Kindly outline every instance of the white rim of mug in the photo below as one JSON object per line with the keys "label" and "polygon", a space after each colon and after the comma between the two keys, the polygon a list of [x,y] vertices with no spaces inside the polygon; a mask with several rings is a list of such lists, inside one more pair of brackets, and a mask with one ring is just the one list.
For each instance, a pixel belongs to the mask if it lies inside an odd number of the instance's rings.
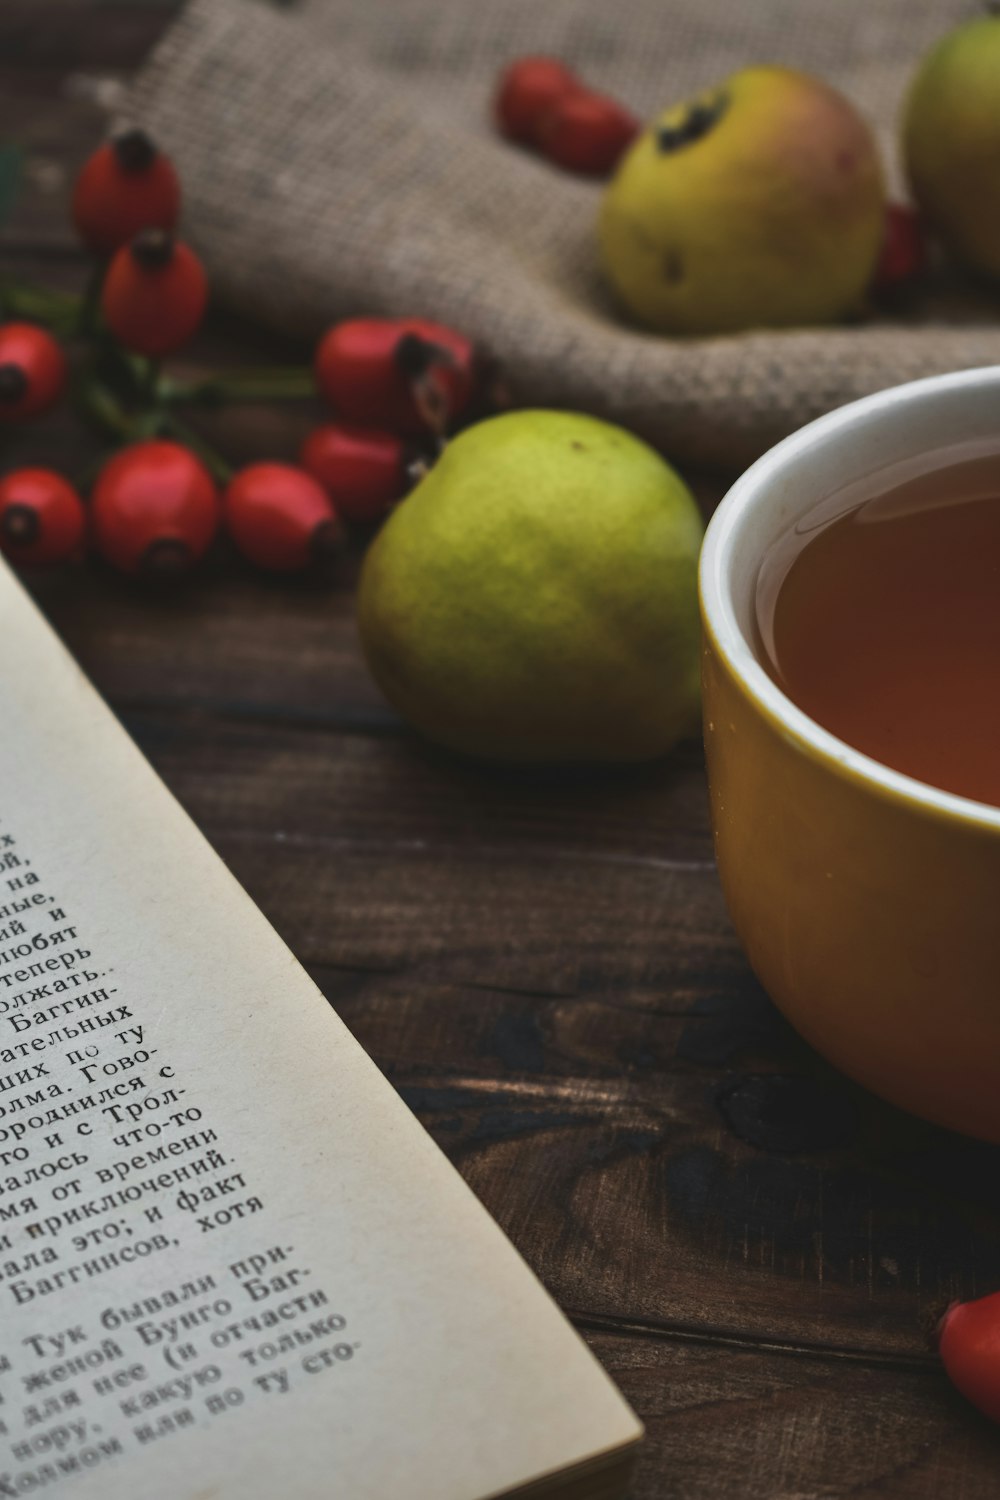
{"label": "white rim of mug", "polygon": [[726,581],[736,527],[763,491],[769,489],[789,461],[811,448],[816,439],[849,432],[857,422],[940,392],[968,387],[972,392],[996,386],[1000,395],[1000,366],[989,366],[920,379],[895,386],[850,403],[807,424],[766,452],[736,481],[719,504],[708,525],[699,563],[699,590],[704,621],[719,652],[753,701],[780,723],[788,737],[827,762],[832,770],[867,784],[928,813],[1000,832],[1000,808],[934,787],[882,764],[835,736],[802,711],[784,694],[760,663],[737,620]]}

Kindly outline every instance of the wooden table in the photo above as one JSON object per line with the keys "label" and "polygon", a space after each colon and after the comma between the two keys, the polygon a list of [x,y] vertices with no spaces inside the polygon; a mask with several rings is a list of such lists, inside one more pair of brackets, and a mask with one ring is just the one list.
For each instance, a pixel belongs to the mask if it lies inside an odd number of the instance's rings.
{"label": "wooden table", "polygon": [[[927,1342],[927,1325],[948,1300],[1000,1286],[997,1198],[1000,1153],[912,1121],[850,1086],[800,1043],[755,984],[728,922],[713,863],[702,756],[695,743],[645,769],[559,775],[480,769],[417,742],[384,705],[359,656],[352,602],[353,561],[331,589],[272,581],[223,556],[190,588],[153,598],[95,566],[40,579],[32,586],[52,622],[174,792],[583,1333],[648,1425],[634,1500],[805,1500],[823,1496],[963,1500],[1000,1495],[1000,1437],[947,1387]],[[164,22],[153,6],[5,0],[0,12],[0,131],[29,149],[28,189],[2,240],[4,268],[78,285],[83,270],[65,223],[67,173],[99,136],[102,119],[71,74],[132,68]],[[235,458],[290,454],[316,412],[285,408],[228,413],[213,430]],[[6,459],[41,458],[77,472],[94,453],[71,418],[61,415],[15,444]],[[272,358],[275,345],[220,320],[195,352],[204,361]]]}

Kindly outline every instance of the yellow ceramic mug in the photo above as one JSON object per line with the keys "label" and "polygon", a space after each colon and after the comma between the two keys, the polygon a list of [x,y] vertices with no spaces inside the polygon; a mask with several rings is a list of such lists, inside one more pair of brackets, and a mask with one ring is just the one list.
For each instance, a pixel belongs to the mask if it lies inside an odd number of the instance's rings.
{"label": "yellow ceramic mug", "polygon": [[839,489],[862,481],[871,495],[891,487],[918,462],[929,469],[1000,444],[1000,367],[924,379],[854,403],[802,429],[761,458],[732,488],[708,527],[700,569],[704,648],[704,719],[713,823],[720,874],[733,920],[756,974],[780,1008],[815,1047],[860,1082],[906,1109],[959,1130],[1000,1142],[1000,810],[932,788],[879,764],[822,729],[783,694],[760,664],[753,620],[755,582],[763,554],[789,526]]}

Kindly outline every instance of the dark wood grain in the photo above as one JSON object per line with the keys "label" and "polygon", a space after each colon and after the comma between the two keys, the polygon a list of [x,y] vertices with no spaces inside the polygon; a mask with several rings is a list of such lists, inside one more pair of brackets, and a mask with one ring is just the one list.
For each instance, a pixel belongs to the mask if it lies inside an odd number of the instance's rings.
{"label": "dark wood grain", "polygon": [[[998,1434],[948,1390],[927,1341],[927,1325],[948,1299],[1000,1286],[996,1192],[1000,1154],[904,1117],[835,1074],[793,1035],[754,982],[729,924],[713,863],[702,755],[695,743],[644,769],[553,774],[476,766],[422,744],[398,723],[367,675],[354,627],[353,594],[363,538],[326,587],[276,583],[252,572],[221,547],[200,577],[178,593],[151,596],[93,564],[29,581],[43,610],[185,807],[578,1325],[648,1425],[634,1500],[988,1499],[1000,1491]],[[121,74],[136,65],[166,22],[161,6],[9,0],[0,9],[0,135],[25,143],[29,181],[16,218],[0,235],[3,267],[72,287],[84,279],[65,213],[70,174],[104,127],[100,110],[66,78],[83,72]],[[320,408],[308,405],[227,413],[207,426],[234,459],[292,454]],[[43,461],[83,474],[99,451],[66,412],[15,438],[4,462]],[[306,355],[217,318],[189,356],[195,366]],[[723,487],[709,478],[698,489],[709,508]]]}
{"label": "dark wood grain", "polygon": [[721,1343],[625,1336],[600,1332],[589,1334],[595,1351],[647,1421],[647,1439],[640,1456],[633,1500],[717,1500],[721,1495],[747,1500],[963,1500],[997,1495],[1000,1452],[997,1430],[950,1391],[938,1370],[866,1362],[819,1353],[806,1356]]}
{"label": "dark wood grain", "polygon": [[920,1125],[853,1087],[821,1063],[778,1017],[749,974],[727,920],[712,861],[700,757],[693,746],[642,772],[562,777],[485,770],[424,749],[404,738],[204,718],[178,732],[176,714],[130,715],[125,720],[160,771],[359,1036],[563,1302],[575,1311],[799,1345],[924,1354],[924,1322],[954,1296],[971,1294],[996,1278],[998,1152]]}
{"label": "dark wood grain", "polygon": [[181,0],[4,0],[0,12],[0,44],[4,65],[37,77],[51,71],[59,77],[82,69],[93,68],[104,72],[137,67],[165,27],[171,15],[180,9]]}

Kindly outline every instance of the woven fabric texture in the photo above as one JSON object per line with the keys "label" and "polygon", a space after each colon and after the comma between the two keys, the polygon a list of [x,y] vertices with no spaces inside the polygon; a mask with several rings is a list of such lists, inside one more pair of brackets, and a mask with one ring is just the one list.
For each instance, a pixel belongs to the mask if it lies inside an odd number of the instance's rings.
{"label": "woven fabric texture", "polygon": [[919,375],[1000,362],[1000,300],[944,269],[905,315],[836,327],[681,341],[646,334],[620,320],[603,286],[597,265],[595,223],[601,187],[558,170],[501,140],[490,124],[489,104],[498,68],[518,53],[542,51],[565,57],[590,81],[646,116],[753,62],[780,62],[814,71],[844,90],[865,113],[882,140],[890,182],[900,185],[893,133],[900,103],[917,60],[936,38],[980,7],[965,0],[621,0],[382,0],[304,0],[280,11],[246,0],[191,0],[138,78],[127,104],[128,117],[147,126],[178,163],[185,185],[187,231],[206,257],[217,293],[235,309],[306,339],[346,315],[417,313],[453,323],[481,340],[502,360],[519,403],[578,408],[622,422],[680,461],[726,468],[741,464],[811,417],[858,396]]}

